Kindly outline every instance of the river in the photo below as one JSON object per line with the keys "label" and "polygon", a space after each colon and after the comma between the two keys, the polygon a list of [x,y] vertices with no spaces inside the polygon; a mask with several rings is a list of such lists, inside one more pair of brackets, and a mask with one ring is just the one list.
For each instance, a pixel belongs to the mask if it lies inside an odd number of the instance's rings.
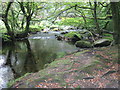
{"label": "river", "polygon": [[64,41],[59,41],[55,39],[55,34],[60,34],[60,32],[55,32],[56,31],[52,32],[46,33],[41,33],[39,32],[36,34],[29,36],[28,40],[13,42],[3,46],[2,49],[2,54],[0,54],[0,89],[5,88],[7,87],[7,83],[11,80],[13,80],[22,76],[27,73],[32,73],[37,72],[42,69],[44,68],[45,64],[51,63],[53,61],[57,58],[59,58],[65,55],[66,54],[71,53],[78,50],[78,48],[77,48],[73,45]]}

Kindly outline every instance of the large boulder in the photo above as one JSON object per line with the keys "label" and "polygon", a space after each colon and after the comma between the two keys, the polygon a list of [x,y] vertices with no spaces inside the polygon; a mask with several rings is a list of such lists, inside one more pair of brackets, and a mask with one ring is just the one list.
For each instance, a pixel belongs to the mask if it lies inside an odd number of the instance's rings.
{"label": "large boulder", "polygon": [[108,39],[100,39],[96,41],[95,40],[94,45],[95,47],[99,47],[106,46],[110,45],[112,41]]}
{"label": "large boulder", "polygon": [[91,48],[93,45],[88,41],[78,41],[75,43],[76,47],[85,48]]}

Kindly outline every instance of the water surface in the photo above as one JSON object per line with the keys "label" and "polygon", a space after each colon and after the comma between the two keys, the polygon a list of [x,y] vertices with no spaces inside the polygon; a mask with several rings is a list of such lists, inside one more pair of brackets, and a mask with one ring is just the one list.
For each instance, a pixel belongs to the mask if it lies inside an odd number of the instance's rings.
{"label": "water surface", "polygon": [[2,54],[0,56],[0,88],[6,87],[6,85],[9,80],[17,78],[22,76],[27,73],[37,72],[38,71],[44,68],[44,65],[49,63],[53,61],[57,58],[59,58],[63,56],[68,53],[70,53],[78,50],[77,49],[75,46],[64,41],[60,41],[56,40],[54,35],[57,34],[61,34],[58,32],[51,32],[47,34],[45,33],[40,33],[33,35],[32,35],[27,39],[29,40],[20,41],[9,43],[8,44],[3,46],[2,50]]}

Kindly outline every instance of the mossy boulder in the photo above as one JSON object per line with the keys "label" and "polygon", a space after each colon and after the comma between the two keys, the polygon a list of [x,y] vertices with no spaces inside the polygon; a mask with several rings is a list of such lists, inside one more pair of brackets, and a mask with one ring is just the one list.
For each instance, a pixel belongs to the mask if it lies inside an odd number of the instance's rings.
{"label": "mossy boulder", "polygon": [[91,39],[93,36],[92,32],[91,32],[87,30],[85,31],[81,31],[79,32],[82,36],[84,41],[85,40],[91,40]]}
{"label": "mossy boulder", "polygon": [[92,44],[88,41],[78,41],[75,43],[76,47],[85,48],[91,48],[92,46]]}
{"label": "mossy boulder", "polygon": [[96,41],[95,40],[94,45],[95,47],[99,47],[106,46],[110,45],[112,41],[108,39],[100,39]]}
{"label": "mossy boulder", "polygon": [[70,32],[66,34],[63,35],[66,37],[70,39],[72,40],[70,41],[76,41],[74,42],[81,40],[82,39],[82,35],[78,32]]}

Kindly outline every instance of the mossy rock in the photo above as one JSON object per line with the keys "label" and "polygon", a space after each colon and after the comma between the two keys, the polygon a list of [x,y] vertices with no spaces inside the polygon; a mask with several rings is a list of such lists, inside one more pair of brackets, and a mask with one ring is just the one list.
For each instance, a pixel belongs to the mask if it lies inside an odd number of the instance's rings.
{"label": "mossy rock", "polygon": [[64,34],[65,37],[70,39],[70,41],[75,42],[81,40],[83,38],[81,34],[78,32],[70,32],[66,34]]}
{"label": "mossy rock", "polygon": [[75,35],[79,38],[81,39],[82,37],[79,32],[70,32],[66,34],[63,36],[70,38],[74,38]]}
{"label": "mossy rock", "polygon": [[108,39],[100,39],[96,41],[95,40],[94,45],[95,47],[99,47],[106,46],[110,45],[112,41]]}
{"label": "mossy rock", "polygon": [[88,41],[78,41],[75,43],[76,47],[85,48],[91,48],[92,46],[92,44]]}
{"label": "mossy rock", "polygon": [[66,64],[70,64],[71,63],[70,60],[57,60],[53,62],[48,65],[48,67],[59,67],[59,65]]}

